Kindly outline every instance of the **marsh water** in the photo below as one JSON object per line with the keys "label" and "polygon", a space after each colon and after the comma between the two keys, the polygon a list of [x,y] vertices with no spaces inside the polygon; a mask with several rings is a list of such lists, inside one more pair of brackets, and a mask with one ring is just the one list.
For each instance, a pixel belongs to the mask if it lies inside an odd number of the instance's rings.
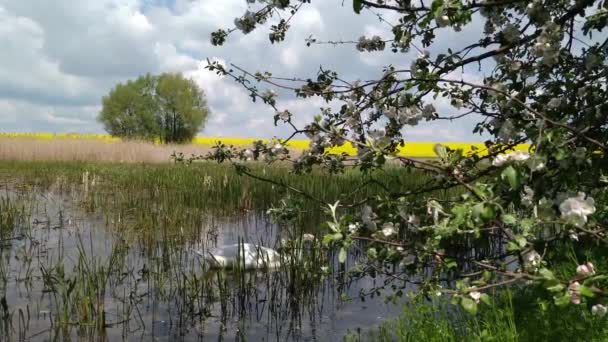
{"label": "marsh water", "polygon": [[[230,270],[222,271],[209,269],[196,252],[218,245],[247,242],[276,248],[282,239],[294,239],[294,234],[271,222],[265,213],[258,210],[242,210],[228,215],[199,210],[174,209],[169,202],[146,207],[124,205],[107,193],[91,196],[89,188],[79,185],[68,190],[6,187],[2,192],[5,217],[9,204],[14,206],[10,220],[15,226],[1,238],[0,287],[0,340],[86,340],[171,341],[175,340],[340,341],[347,331],[372,327],[400,313],[401,304],[385,303],[384,296],[370,296],[363,291],[383,284],[383,278],[349,278],[332,254],[326,251],[312,252],[305,249],[306,256],[278,269],[253,271]],[[346,264],[353,265],[359,256],[350,254]]]}

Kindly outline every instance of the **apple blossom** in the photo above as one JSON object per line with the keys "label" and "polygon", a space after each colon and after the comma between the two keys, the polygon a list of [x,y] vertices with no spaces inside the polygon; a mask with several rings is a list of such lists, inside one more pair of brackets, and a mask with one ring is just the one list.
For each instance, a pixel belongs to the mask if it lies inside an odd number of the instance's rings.
{"label": "apple blossom", "polygon": [[592,215],[596,211],[594,199],[586,195],[582,192],[578,192],[578,196],[568,198],[559,205],[559,209],[561,213],[562,218],[575,225],[581,227],[586,224],[588,219],[587,216]]}

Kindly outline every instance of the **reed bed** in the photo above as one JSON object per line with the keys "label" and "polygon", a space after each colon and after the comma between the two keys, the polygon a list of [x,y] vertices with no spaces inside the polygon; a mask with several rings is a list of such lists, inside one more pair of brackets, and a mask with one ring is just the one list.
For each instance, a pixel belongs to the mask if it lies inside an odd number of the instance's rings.
{"label": "reed bed", "polygon": [[126,163],[155,163],[170,162],[172,153],[176,151],[181,152],[188,156],[192,154],[198,155],[210,152],[210,147],[202,145],[160,145],[147,142],[129,141],[118,141],[98,139],[65,138],[57,139],[44,139],[28,137],[11,138],[7,137],[0,137],[0,160],[45,161],[102,161]]}
{"label": "reed bed", "polygon": [[[232,339],[299,340],[310,337],[310,325],[321,321],[333,307],[348,305],[342,298],[357,298],[359,291],[353,284],[345,285],[346,277],[332,252],[322,248],[318,240],[306,248],[301,239],[305,231],[321,238],[322,205],[301,198],[300,210],[290,223],[269,222],[264,210],[280,202],[289,193],[281,187],[238,175],[231,166],[206,162],[191,164],[147,163],[133,164],[81,161],[5,161],[0,164],[0,185],[7,196],[0,208],[4,245],[0,252],[0,341],[39,338],[54,340],[76,339],[147,340],[163,334],[161,339]],[[194,250],[202,252],[230,238],[275,248],[286,246],[282,251],[286,261],[277,269],[251,272],[238,268],[227,271],[211,271]],[[367,187],[368,193],[352,191],[365,180],[355,170],[336,176],[318,172],[305,176],[291,175],[288,169],[252,164],[255,173],[306,191],[321,199],[329,200],[346,192],[345,202],[382,192],[381,188]],[[408,189],[425,180],[421,175],[406,174],[397,169],[376,174],[377,179],[391,185],[392,189]]]}
{"label": "reed bed", "polygon": [[[155,142],[128,141],[102,134],[60,134],[38,133],[0,133],[0,160],[58,160],[71,161],[75,160],[129,162],[169,162],[172,152],[180,152],[187,156],[204,154],[219,142],[243,148],[250,146],[257,140],[269,141],[267,139],[219,137],[195,137],[191,144],[181,145],[165,145]],[[399,151],[398,155],[417,158],[432,158],[436,156],[434,150],[435,142],[408,142]],[[461,149],[466,153],[474,153],[482,155],[488,151],[483,143],[463,143],[441,143],[452,149]],[[306,140],[292,140],[286,144],[296,156],[301,151],[308,149],[310,142]],[[353,155],[357,155],[357,149],[347,142],[341,146],[330,149],[329,153]],[[523,144],[515,147],[514,150],[527,150],[530,145]]]}

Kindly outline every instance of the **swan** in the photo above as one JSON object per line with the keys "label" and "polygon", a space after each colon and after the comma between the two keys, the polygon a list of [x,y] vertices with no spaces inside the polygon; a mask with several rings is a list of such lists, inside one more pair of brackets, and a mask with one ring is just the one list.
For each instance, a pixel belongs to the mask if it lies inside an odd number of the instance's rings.
{"label": "swan", "polygon": [[[246,270],[269,268],[278,268],[287,256],[284,256],[276,250],[266,247],[249,243],[238,243],[236,244],[225,245],[209,249],[206,254],[197,250],[193,250],[206,261],[211,268],[220,269],[224,269],[242,267]],[[306,243],[314,242],[315,238],[313,234],[304,234],[302,241]],[[301,249],[297,256],[301,258]],[[286,243],[281,240],[283,246]]]}
{"label": "swan", "polygon": [[208,250],[206,254],[199,251],[194,251],[198,254],[209,264],[211,268],[229,268],[244,267],[245,270],[268,268],[276,268],[280,266],[281,262],[281,254],[270,248],[248,243],[241,243],[221,246]]}

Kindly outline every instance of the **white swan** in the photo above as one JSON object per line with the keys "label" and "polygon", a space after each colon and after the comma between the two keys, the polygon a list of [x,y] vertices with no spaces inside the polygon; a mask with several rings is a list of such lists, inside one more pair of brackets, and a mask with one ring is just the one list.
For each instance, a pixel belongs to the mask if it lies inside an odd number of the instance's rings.
{"label": "white swan", "polygon": [[[224,269],[242,267],[246,270],[269,268],[279,268],[282,262],[289,260],[293,261],[293,258],[300,259],[302,256],[302,247],[297,248],[297,252],[294,256],[292,252],[284,255],[273,249],[249,243],[242,243],[238,244],[225,245],[210,249],[206,254],[198,250],[193,251],[203,258],[211,268],[222,268]],[[310,234],[303,234],[302,241],[306,244],[313,243],[316,239],[314,235]],[[281,240],[281,246],[279,250],[283,249],[288,242],[285,240]]]}
{"label": "white swan", "polygon": [[226,245],[210,249],[206,254],[199,251],[194,251],[198,254],[203,257],[205,261],[209,264],[211,268],[231,268],[244,267],[245,270],[268,268],[276,268],[280,266],[281,262],[281,255],[275,250],[265,247],[248,243]]}

